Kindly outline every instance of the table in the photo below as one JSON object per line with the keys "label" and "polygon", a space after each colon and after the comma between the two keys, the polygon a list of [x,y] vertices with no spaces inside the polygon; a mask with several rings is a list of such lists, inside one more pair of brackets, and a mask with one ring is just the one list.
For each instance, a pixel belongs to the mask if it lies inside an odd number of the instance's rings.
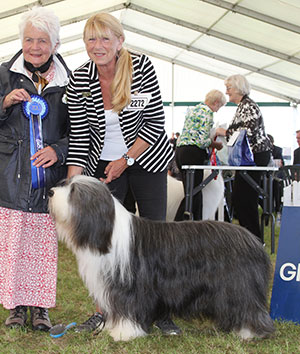
{"label": "table", "polygon": [[[217,176],[219,172],[223,170],[232,171],[241,171],[242,176],[258,193],[263,199],[263,211],[261,217],[261,229],[262,241],[264,244],[264,226],[266,221],[271,221],[271,253],[274,254],[275,244],[275,219],[273,213],[273,173],[278,171],[278,167],[260,166],[226,166],[222,165],[218,166],[202,165],[185,165],[181,168],[187,171],[186,179],[185,202],[185,215],[191,220],[193,220],[192,208],[193,196],[204,188],[211,180]],[[211,174],[205,179],[204,179],[200,185],[194,187],[194,174],[196,169],[211,170]],[[263,172],[263,186],[258,185],[246,171],[259,171]]]}

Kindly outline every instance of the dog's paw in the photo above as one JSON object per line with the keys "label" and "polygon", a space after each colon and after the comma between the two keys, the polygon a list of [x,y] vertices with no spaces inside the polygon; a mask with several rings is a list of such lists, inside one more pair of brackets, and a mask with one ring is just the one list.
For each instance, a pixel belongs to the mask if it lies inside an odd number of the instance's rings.
{"label": "dog's paw", "polygon": [[146,336],[147,334],[140,326],[128,320],[120,320],[119,322],[114,325],[114,327],[108,328],[110,334],[112,338],[116,341],[128,341],[133,339],[137,337]]}

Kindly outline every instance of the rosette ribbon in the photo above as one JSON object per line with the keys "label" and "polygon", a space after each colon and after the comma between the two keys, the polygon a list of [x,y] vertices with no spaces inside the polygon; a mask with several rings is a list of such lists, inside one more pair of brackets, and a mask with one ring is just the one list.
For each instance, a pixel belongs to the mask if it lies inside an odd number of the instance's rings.
{"label": "rosette ribbon", "polygon": [[[25,117],[29,119],[30,127],[30,152],[32,157],[36,152],[44,147],[43,143],[42,124],[42,119],[45,118],[48,113],[48,105],[46,100],[42,97],[38,95],[31,95],[31,101],[24,101],[22,105],[23,112]],[[37,168],[33,164],[35,160],[31,160],[31,166],[32,186],[34,189],[43,188],[46,182],[46,178],[45,169],[42,167]]]}

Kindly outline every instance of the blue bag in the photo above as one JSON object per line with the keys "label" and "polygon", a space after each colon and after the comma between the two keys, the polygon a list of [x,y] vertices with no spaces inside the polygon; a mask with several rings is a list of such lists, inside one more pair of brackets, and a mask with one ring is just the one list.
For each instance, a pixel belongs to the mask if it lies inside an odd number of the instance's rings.
{"label": "blue bag", "polygon": [[253,154],[251,150],[245,129],[241,130],[240,130],[239,134],[232,146],[228,146],[228,164],[232,166],[254,166],[255,164]]}

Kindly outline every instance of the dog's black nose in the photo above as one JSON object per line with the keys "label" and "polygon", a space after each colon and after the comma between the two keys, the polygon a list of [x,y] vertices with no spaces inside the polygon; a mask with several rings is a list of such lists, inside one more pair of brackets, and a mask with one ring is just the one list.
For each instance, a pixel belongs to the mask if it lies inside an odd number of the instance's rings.
{"label": "dog's black nose", "polygon": [[54,192],[51,188],[48,192],[48,197],[53,197],[54,193]]}

